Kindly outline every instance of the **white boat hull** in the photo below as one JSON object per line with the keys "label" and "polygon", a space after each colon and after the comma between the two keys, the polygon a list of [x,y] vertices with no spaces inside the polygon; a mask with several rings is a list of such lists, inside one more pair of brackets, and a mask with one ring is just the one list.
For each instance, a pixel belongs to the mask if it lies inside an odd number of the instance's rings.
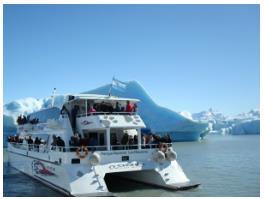
{"label": "white boat hull", "polygon": [[[99,165],[93,166],[89,163],[90,152],[85,159],[80,160],[80,164],[72,164],[70,160],[77,157],[75,152],[64,152],[42,153],[17,149],[9,145],[9,162],[11,166],[34,178],[55,189],[67,195],[76,196],[109,196],[113,195],[108,189],[104,178],[107,173],[115,173],[123,177],[145,183],[154,185],[165,188],[176,189],[183,186],[191,188],[189,180],[176,160],[172,161],[164,160],[161,164],[151,159],[153,153],[158,149],[127,150],[125,151],[107,151],[97,152],[100,156],[101,160]],[[123,155],[129,156],[130,160],[128,161],[120,161]],[[147,159],[146,157],[151,157]]]}

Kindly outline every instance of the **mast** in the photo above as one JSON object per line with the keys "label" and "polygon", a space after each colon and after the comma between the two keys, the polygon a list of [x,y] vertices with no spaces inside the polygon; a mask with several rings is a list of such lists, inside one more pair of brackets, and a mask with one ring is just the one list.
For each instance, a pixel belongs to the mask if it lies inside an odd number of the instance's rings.
{"label": "mast", "polygon": [[113,85],[114,78],[113,76],[112,80],[109,90],[108,94],[110,98],[111,94],[112,87]]}
{"label": "mast", "polygon": [[51,107],[55,106],[54,105],[55,98],[56,88],[54,88],[53,91],[52,96],[52,100]]}

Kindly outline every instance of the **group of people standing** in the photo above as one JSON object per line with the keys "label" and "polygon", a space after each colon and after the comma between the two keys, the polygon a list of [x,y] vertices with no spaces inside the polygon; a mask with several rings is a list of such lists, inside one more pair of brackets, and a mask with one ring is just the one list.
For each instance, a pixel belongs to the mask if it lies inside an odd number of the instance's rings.
{"label": "group of people standing", "polygon": [[[98,113],[102,112],[106,113],[121,112],[127,113],[136,112],[137,110],[137,105],[136,103],[132,103],[129,101],[126,102],[126,106],[121,106],[120,102],[117,101],[114,106],[111,104],[107,103],[103,101],[104,102],[92,104],[94,103],[89,103],[88,107],[87,108],[87,113],[94,113],[98,112]],[[76,121],[77,115],[81,113],[82,112],[80,109],[79,105],[74,105],[74,107],[69,111],[64,104],[61,110],[61,114],[67,114],[70,120],[72,126],[73,132],[76,132]]]}
{"label": "group of people standing", "polygon": [[[148,134],[142,134],[141,139],[142,148],[158,148],[161,142],[162,143],[166,143],[169,145],[171,145],[172,140],[168,134],[162,137],[159,135],[152,134],[146,135]],[[138,140],[138,136],[136,135],[133,136],[128,134],[129,133],[124,133],[124,134],[121,140],[119,142],[117,139],[115,134],[114,133],[111,137],[111,145],[114,145],[113,149],[119,149],[118,145],[120,145],[124,148],[135,149],[137,149]]]}
{"label": "group of people standing", "polygon": [[80,134],[76,133],[71,137],[71,138],[69,142],[70,150],[71,151],[75,151],[77,147],[84,146],[88,146],[92,148],[93,148],[99,144],[98,141],[96,134],[91,134],[88,139],[88,137],[84,137],[82,138]]}
{"label": "group of people standing", "polygon": [[39,119],[37,118],[30,119],[30,118],[29,114],[27,117],[24,115],[19,115],[17,119],[17,124],[19,125],[28,124],[26,123],[35,124],[39,123]]}
{"label": "group of people standing", "polygon": [[33,140],[31,136],[29,136],[28,140],[27,138],[28,150],[30,150],[30,151],[34,149],[35,151],[40,152],[44,152],[45,149],[44,148],[46,145],[46,141],[37,137],[36,137],[34,141]]}
{"label": "group of people standing", "polygon": [[23,139],[21,137],[20,139],[18,135],[13,135],[15,136],[8,136],[8,142],[15,143],[23,143]]}
{"label": "group of people standing", "polygon": [[166,144],[171,145],[172,141],[169,134],[167,134],[162,137],[159,135],[154,134],[151,134],[147,135],[143,135],[142,138],[142,143],[143,147],[148,148],[158,148],[161,142],[162,143],[168,143]]}
{"label": "group of people standing", "polygon": [[47,144],[45,140],[38,137],[34,138],[34,141],[31,135],[23,137],[21,137],[17,135],[13,136],[9,136],[8,138],[8,142],[12,143],[19,144],[18,146],[27,145],[29,151],[44,152],[46,151],[46,144]]}
{"label": "group of people standing", "polygon": [[65,143],[63,139],[59,136],[54,135],[52,136],[53,140],[51,144],[51,150],[56,150],[57,148],[60,152],[61,151],[65,152]]}
{"label": "group of people standing", "polygon": [[103,101],[102,103],[92,105],[88,108],[88,112],[111,112],[109,113],[116,112],[135,112],[137,111],[137,107],[136,103],[132,103],[129,101],[126,102],[126,106],[122,106],[118,100],[115,104],[115,105],[110,104]]}

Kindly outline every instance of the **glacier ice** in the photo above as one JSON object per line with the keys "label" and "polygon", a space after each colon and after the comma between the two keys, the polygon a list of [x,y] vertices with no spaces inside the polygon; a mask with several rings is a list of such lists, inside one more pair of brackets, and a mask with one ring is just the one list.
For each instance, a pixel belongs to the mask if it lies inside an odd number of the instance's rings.
{"label": "glacier ice", "polygon": [[193,119],[197,120],[198,121],[208,121],[212,127],[211,130],[212,133],[217,133],[225,135],[226,134],[240,135],[245,134],[259,134],[260,132],[260,113],[258,109],[253,109],[246,113],[242,113],[234,116],[225,116],[221,113],[220,112],[210,109],[207,111],[203,111],[199,113],[195,113],[192,115]]}

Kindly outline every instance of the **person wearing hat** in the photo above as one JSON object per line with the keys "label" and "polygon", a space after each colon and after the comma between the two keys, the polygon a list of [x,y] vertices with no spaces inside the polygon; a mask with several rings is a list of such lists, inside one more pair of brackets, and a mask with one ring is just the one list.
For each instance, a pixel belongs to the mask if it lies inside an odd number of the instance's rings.
{"label": "person wearing hat", "polygon": [[43,152],[41,153],[45,152],[46,145],[45,144],[45,140],[41,139],[40,142],[39,148],[39,152]]}

